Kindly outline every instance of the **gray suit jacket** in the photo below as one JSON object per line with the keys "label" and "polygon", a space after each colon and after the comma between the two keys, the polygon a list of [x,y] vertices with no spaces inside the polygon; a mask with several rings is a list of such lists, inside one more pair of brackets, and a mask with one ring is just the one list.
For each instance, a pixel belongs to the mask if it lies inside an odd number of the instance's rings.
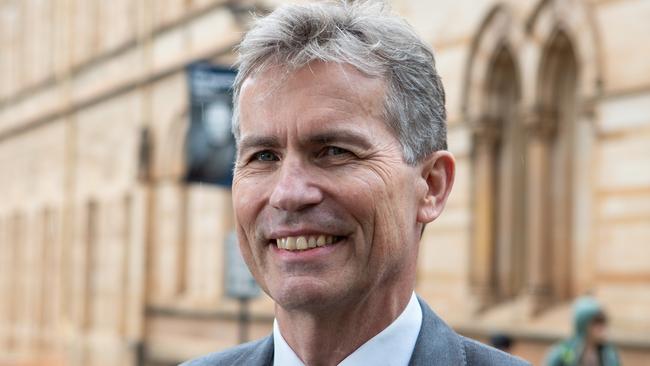
{"label": "gray suit jacket", "polygon": [[[426,365],[435,366],[518,366],[529,365],[529,363],[468,338],[458,335],[443,322],[429,307],[422,299],[418,298],[423,314],[421,329],[409,365],[414,366]],[[228,350],[207,355],[181,364],[183,366],[251,365],[272,366],[274,349],[272,335],[260,340],[244,344]]]}

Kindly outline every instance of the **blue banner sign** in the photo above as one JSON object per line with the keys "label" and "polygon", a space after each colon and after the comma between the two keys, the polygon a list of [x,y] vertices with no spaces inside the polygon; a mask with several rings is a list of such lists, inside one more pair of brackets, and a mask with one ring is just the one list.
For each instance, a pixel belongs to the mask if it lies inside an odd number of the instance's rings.
{"label": "blue banner sign", "polygon": [[213,65],[204,61],[190,64],[187,68],[187,74],[190,97],[190,126],[186,137],[185,152],[187,170],[185,180],[189,182],[198,182],[230,187],[232,183],[232,173],[236,150],[234,137],[231,132],[232,104],[232,87],[236,73],[233,69]]}

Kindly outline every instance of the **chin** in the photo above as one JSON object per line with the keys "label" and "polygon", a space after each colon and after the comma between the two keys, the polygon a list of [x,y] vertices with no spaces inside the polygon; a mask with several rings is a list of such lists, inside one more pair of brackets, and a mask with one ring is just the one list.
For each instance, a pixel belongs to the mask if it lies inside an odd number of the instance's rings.
{"label": "chin", "polygon": [[304,280],[296,281],[285,281],[281,287],[271,291],[271,296],[278,306],[287,311],[317,311],[329,308],[340,301],[341,297],[340,291],[332,288],[331,284],[327,284],[320,280],[308,281]]}

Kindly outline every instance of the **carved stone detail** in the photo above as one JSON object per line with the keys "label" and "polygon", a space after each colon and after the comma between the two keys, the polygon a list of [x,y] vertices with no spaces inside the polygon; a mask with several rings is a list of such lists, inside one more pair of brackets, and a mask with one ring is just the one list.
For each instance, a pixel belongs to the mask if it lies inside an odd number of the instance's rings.
{"label": "carved stone detail", "polygon": [[523,122],[531,138],[549,140],[547,139],[552,139],[556,136],[558,128],[558,112],[554,109],[537,106],[525,113],[523,117]]}
{"label": "carved stone detail", "polygon": [[499,142],[502,136],[502,129],[503,123],[501,119],[487,116],[483,116],[470,123],[471,130],[476,143],[483,143],[493,145]]}

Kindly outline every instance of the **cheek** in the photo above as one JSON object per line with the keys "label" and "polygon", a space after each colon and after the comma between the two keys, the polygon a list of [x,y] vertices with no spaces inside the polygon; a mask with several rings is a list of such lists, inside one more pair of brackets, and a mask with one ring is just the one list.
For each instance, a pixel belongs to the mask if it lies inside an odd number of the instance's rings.
{"label": "cheek", "polygon": [[[245,200],[239,200],[234,206],[236,222],[236,228],[240,251],[245,262],[251,273],[261,288],[268,293],[268,289],[264,275],[266,265],[264,257],[258,248],[262,248],[255,240],[255,229],[253,211],[250,205],[247,204]],[[236,192],[233,189],[233,194]]]}
{"label": "cheek", "polygon": [[251,189],[251,185],[247,185],[240,182],[233,184],[232,194],[233,196],[233,209],[240,246],[242,254],[250,267],[256,254],[254,248],[259,246],[256,242],[256,221],[260,213],[260,209],[261,205],[259,200],[259,196]]}
{"label": "cheek", "polygon": [[[392,253],[397,253],[406,239],[404,236],[407,232],[407,222],[415,220],[415,213],[411,213],[412,208],[410,195],[403,192],[409,189],[404,180],[387,181],[374,174],[338,185],[341,192],[348,192],[345,199],[348,209],[359,222],[362,227],[364,238],[370,245],[364,249],[373,251],[372,256],[381,258],[390,257]],[[354,195],[348,194],[354,190]]]}
{"label": "cheek", "polygon": [[257,184],[256,184],[250,179],[238,179],[233,182],[232,191],[234,214],[238,225],[243,226],[247,231],[251,229],[262,204],[262,198],[263,194],[256,189]]}

